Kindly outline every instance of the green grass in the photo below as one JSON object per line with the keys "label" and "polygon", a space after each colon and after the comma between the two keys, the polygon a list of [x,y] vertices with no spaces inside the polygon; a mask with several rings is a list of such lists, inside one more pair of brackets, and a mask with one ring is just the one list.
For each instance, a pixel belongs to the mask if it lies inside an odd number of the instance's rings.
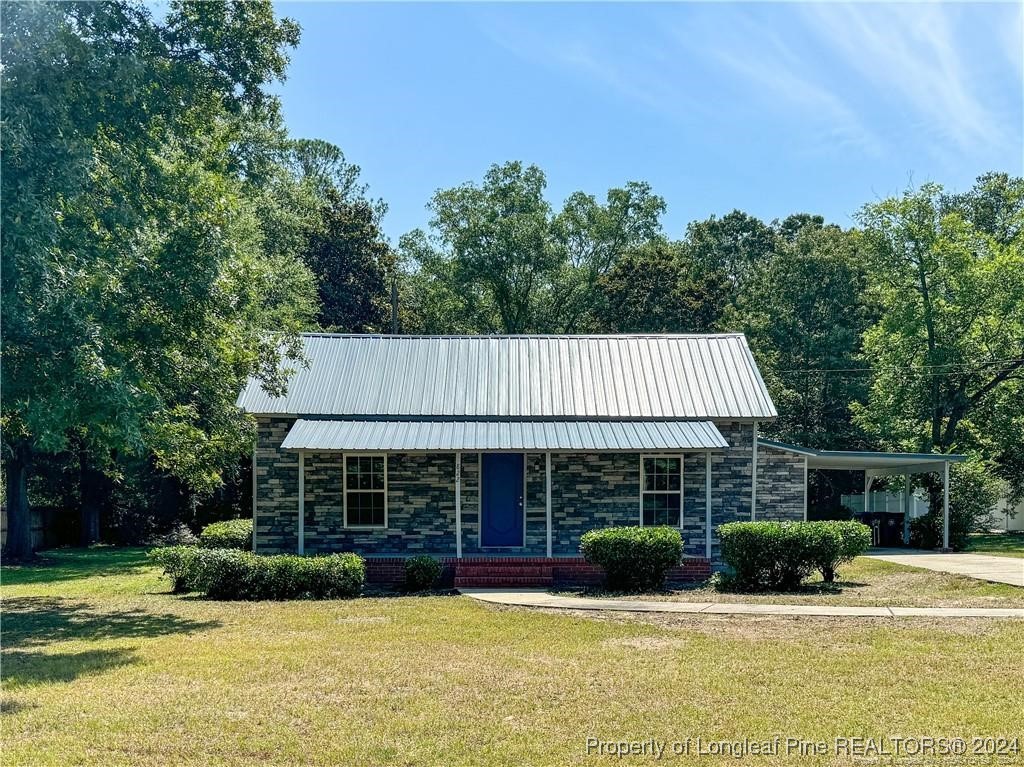
{"label": "green grass", "polygon": [[[709,616],[588,616],[490,607],[463,597],[393,597],[330,602],[223,603],[170,595],[138,551],[98,549],[55,553],[47,566],[2,570],[3,624],[3,765],[293,765],[504,765],[645,764],[650,757],[619,760],[586,755],[585,738],[768,738],[776,734],[817,740],[859,735],[999,736],[1020,734],[1019,703],[1024,697],[1024,621],[847,620]],[[780,764],[787,759],[757,761],[704,757],[693,764]],[[830,756],[787,760],[802,766],[851,763]]]}
{"label": "green grass", "polygon": [[[691,602],[770,603],[861,606],[935,607],[1024,607],[1024,588],[1003,584],[986,582],[964,576],[908,567],[866,557],[860,557],[840,567],[835,584],[823,584],[818,575],[813,576],[802,591],[795,593],[743,594],[719,592],[707,584],[655,594],[625,595],[615,594],[615,598],[656,599]],[[584,593],[588,596],[607,596],[602,592],[591,590]]]}
{"label": "green grass", "polygon": [[974,534],[970,536],[967,548],[969,552],[1020,558],[1024,558],[1024,533],[1016,532],[984,534]]}

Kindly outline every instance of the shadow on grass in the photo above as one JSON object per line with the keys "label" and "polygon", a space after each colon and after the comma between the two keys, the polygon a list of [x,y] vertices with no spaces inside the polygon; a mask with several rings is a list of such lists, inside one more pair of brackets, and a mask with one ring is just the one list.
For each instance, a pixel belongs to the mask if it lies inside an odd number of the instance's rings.
{"label": "shadow on grass", "polygon": [[156,613],[138,609],[122,610],[99,610],[92,604],[46,597],[7,598],[3,604],[3,644],[5,652],[14,648],[43,645],[63,640],[97,640],[121,638],[153,637],[176,633],[187,633],[206,630],[220,626],[220,621],[197,621],[169,613]]}
{"label": "shadow on grass", "polygon": [[998,553],[1020,555],[1024,555],[1024,533],[1008,532],[993,534],[974,534],[969,537],[966,551],[970,553]]}
{"label": "shadow on grass", "polygon": [[18,713],[24,710],[29,710],[40,707],[38,703],[27,702],[10,698],[0,699],[0,715],[10,715]]}
{"label": "shadow on grass", "polygon": [[[2,658],[4,683],[13,687],[19,687],[70,682],[82,676],[101,673],[110,669],[140,662],[133,648],[113,649],[103,649],[64,653],[54,653],[26,651],[3,651]],[[21,707],[13,701],[14,711],[8,711],[5,704],[4,713],[13,713]]]}
{"label": "shadow on grass", "polygon": [[149,565],[145,548],[101,547],[86,549],[59,549],[40,552],[37,559],[29,564],[5,565],[2,570],[2,583],[8,586],[37,584],[63,581],[81,578],[109,576],[127,576],[139,572]]}

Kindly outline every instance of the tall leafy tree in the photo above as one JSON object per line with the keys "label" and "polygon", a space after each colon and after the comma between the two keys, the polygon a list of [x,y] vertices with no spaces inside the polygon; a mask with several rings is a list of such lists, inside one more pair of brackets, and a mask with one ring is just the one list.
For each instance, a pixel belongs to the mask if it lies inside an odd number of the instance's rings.
{"label": "tall leafy tree", "polygon": [[[3,459],[8,485],[8,557],[29,555],[26,479],[35,455],[73,449],[87,457],[88,470],[102,472],[118,453],[150,453],[158,466],[203,489],[217,482],[217,469],[247,436],[246,423],[233,405],[236,390],[250,373],[261,377],[271,389],[282,386],[281,355],[298,357],[297,331],[312,309],[310,275],[283,241],[274,241],[271,212],[281,211],[259,181],[258,153],[247,142],[273,133],[276,103],[263,86],[283,76],[287,49],[299,39],[295,24],[277,20],[269,3],[173,3],[159,23],[144,6],[127,2],[11,5],[4,9],[2,30],[4,106],[2,172]],[[96,529],[90,516],[83,527],[90,536]]]}
{"label": "tall leafy tree", "polygon": [[453,276],[466,295],[466,305],[474,314],[479,329],[491,332],[520,333],[537,328],[541,297],[561,263],[562,255],[554,246],[549,235],[551,209],[543,195],[546,184],[544,173],[534,165],[525,167],[519,161],[489,168],[481,185],[470,183],[436,193],[430,205],[434,217],[431,223],[440,244],[450,255],[454,267]]}
{"label": "tall leafy tree", "polygon": [[561,212],[551,222],[552,236],[556,245],[564,254],[566,261],[555,282],[549,314],[552,324],[565,333],[592,331],[598,323],[597,317],[604,312],[604,292],[599,289],[599,281],[613,269],[626,252],[661,239],[661,217],[666,209],[665,200],[654,193],[646,182],[628,182],[624,187],[609,189],[603,205],[593,195],[575,191],[566,201]]}
{"label": "tall leafy tree", "polygon": [[705,220],[691,223],[687,228],[685,240],[695,261],[703,265],[705,269],[723,272],[736,287],[745,283],[752,270],[758,266],[775,251],[779,235],[777,229],[756,218],[737,209],[720,218],[713,216]]}
{"label": "tall leafy tree", "polygon": [[405,238],[400,248],[408,273],[406,298],[442,298],[440,284],[450,279],[452,291],[441,304],[449,313],[443,317],[428,307],[414,307],[404,315],[444,322],[482,332],[575,332],[595,327],[595,305],[602,299],[596,283],[624,252],[658,236],[664,203],[646,184],[630,182],[625,187],[609,190],[605,204],[582,192],[571,195],[557,215],[545,198],[546,178],[539,168],[514,162],[491,166],[480,185],[472,183],[436,192],[430,204],[433,215],[430,234],[415,231]]}
{"label": "tall leafy tree", "polygon": [[[882,310],[881,318],[864,334],[865,354],[875,367],[868,406],[859,411],[862,423],[889,435],[894,445],[947,452],[955,446],[967,447],[977,441],[973,418],[991,398],[1016,390],[1024,375],[1024,222],[1024,180],[994,175],[981,178],[970,193],[947,197],[938,185],[928,184],[897,197],[866,206],[861,213],[869,270],[869,291]],[[1011,409],[1024,406],[1010,402]]]}
{"label": "tall leafy tree", "polygon": [[704,268],[694,262],[684,244],[658,240],[629,252],[618,260],[598,281],[601,297],[594,309],[599,329],[612,332],[712,332],[717,325],[731,287],[723,272]]}
{"label": "tall leafy tree", "polygon": [[864,299],[867,276],[857,233],[822,224],[820,217],[790,217],[778,227],[781,235],[772,254],[763,256],[747,273],[746,283],[737,292],[735,305],[729,308],[722,325],[746,332],[779,412],[779,418],[771,427],[773,437],[822,449],[867,447],[865,435],[853,424],[849,404],[865,400],[867,377],[857,370],[861,365],[861,336],[875,317]]}
{"label": "tall leafy tree", "polygon": [[369,201],[362,199],[348,201],[331,192],[322,211],[319,225],[315,228],[302,252],[302,258],[314,275],[320,300],[317,322],[325,330],[344,332],[384,332],[390,328],[390,306],[389,301],[390,279],[394,274],[395,263],[393,254],[379,227],[379,212]]}
{"label": "tall leafy tree", "polygon": [[865,206],[860,215],[869,261],[869,293],[881,310],[881,317],[864,335],[864,355],[873,368],[869,397],[865,406],[855,406],[858,422],[892,447],[939,452],[973,451],[990,462],[1019,490],[1024,484],[1015,456],[1020,444],[1019,426],[1024,419],[1024,180],[999,173],[981,177],[969,192],[947,196],[939,185],[927,184],[896,197]]}

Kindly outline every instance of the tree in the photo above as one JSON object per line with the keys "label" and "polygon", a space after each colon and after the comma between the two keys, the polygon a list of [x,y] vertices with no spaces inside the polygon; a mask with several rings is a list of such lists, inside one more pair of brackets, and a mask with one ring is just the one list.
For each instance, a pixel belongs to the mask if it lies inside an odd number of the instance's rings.
{"label": "tree", "polygon": [[[152,453],[156,464],[201,489],[215,485],[222,460],[247,438],[247,422],[234,406],[235,391],[251,373],[273,390],[283,386],[282,357],[299,357],[297,331],[312,309],[310,275],[287,249],[278,248],[267,230],[266,199],[244,139],[272,133],[276,104],[263,85],[283,75],[287,48],[297,43],[298,29],[291,21],[276,21],[269,3],[172,3],[164,21],[156,24],[147,8],[126,2],[16,5],[4,9],[2,34],[5,113],[2,138],[3,364],[3,458],[9,486],[9,558],[30,555],[26,481],[35,455],[73,448],[88,455],[90,467],[102,472],[119,453]],[[256,122],[270,127],[268,131],[248,130]]]}
{"label": "tree", "polygon": [[567,262],[556,280],[548,313],[554,326],[561,332],[573,333],[594,330],[597,316],[605,312],[602,305],[604,294],[598,287],[599,281],[613,269],[626,252],[661,239],[661,218],[666,208],[663,198],[654,194],[649,184],[642,182],[628,182],[624,187],[610,189],[603,206],[591,195],[576,191],[567,199],[562,210],[551,223],[552,235],[559,248],[564,252]]}
{"label": "tree", "polygon": [[655,241],[631,251],[617,261],[609,271],[597,280],[602,297],[595,308],[600,330],[612,332],[711,332],[715,327],[725,303],[730,286],[723,272],[705,270],[694,264],[687,249],[682,244],[663,241]]}
{"label": "tree", "polygon": [[[1012,457],[1021,441],[1014,425],[1022,423],[1024,357],[1024,180],[997,173],[981,177],[968,193],[947,196],[937,184],[925,184],[898,197],[865,206],[861,213],[869,268],[869,294],[882,310],[879,320],[864,334],[864,353],[873,370],[867,404],[855,407],[857,422],[894,448],[940,452],[975,451],[981,459],[1007,459],[1000,471],[1019,489],[1023,483]],[[933,508],[939,503],[937,489],[932,482]]]}
{"label": "tree", "polygon": [[[481,333],[573,332],[591,329],[595,323],[595,304],[602,297],[596,283],[627,250],[659,236],[663,200],[652,194],[648,185],[632,182],[608,192],[605,205],[581,191],[571,195],[557,215],[543,196],[547,180],[539,168],[514,162],[491,166],[480,186],[472,183],[436,192],[431,202],[431,235],[416,231],[403,239],[401,258],[407,270],[407,299],[439,297],[439,285],[448,282],[452,292],[442,303],[450,312],[443,321]],[[404,312],[405,318],[442,319],[432,308],[424,306]]]}
{"label": "tree", "polygon": [[736,294],[736,304],[727,311],[723,324],[746,333],[780,415],[768,432],[775,438],[821,449],[850,449],[857,446],[868,448],[864,433],[853,424],[849,404],[866,400],[866,376],[859,373],[862,335],[875,317],[863,299],[867,277],[857,233],[822,225],[818,217],[790,216],[779,228],[786,234],[778,239],[775,250],[747,272],[747,281]]}
{"label": "tree", "polygon": [[[971,446],[977,439],[971,419],[989,399],[1017,389],[1024,374],[1024,239],[1020,236],[1024,215],[1024,180],[986,175],[967,196],[945,197],[940,186],[927,184],[902,196],[866,206],[861,213],[869,270],[869,292],[881,309],[881,318],[864,334],[865,354],[874,369],[869,404],[858,413],[863,425],[889,434],[891,443],[909,448],[948,452],[954,445]],[[989,215],[994,197],[998,202],[999,214]],[[1014,410],[1024,406],[1021,401],[1008,403]]]}
{"label": "tree", "polygon": [[541,294],[550,284],[552,276],[560,265],[561,255],[549,238],[550,205],[542,197],[546,182],[543,172],[535,166],[524,167],[519,161],[489,168],[481,187],[471,183],[436,193],[430,205],[434,217],[431,222],[443,247],[447,249],[453,262],[455,280],[468,295],[467,306],[473,310],[478,327],[489,332],[520,333],[537,328]]}
{"label": "tree", "polygon": [[390,328],[389,277],[395,270],[394,257],[379,228],[377,210],[366,200],[345,201],[336,194],[330,193],[331,202],[324,209],[321,222],[311,235],[301,257],[315,276],[320,302],[317,323],[324,330],[361,333],[386,331]]}
{"label": "tree", "polygon": [[713,216],[706,220],[691,223],[687,228],[685,240],[695,261],[706,269],[723,272],[735,286],[741,286],[746,280],[751,270],[760,264],[772,254],[777,246],[778,234],[774,228],[756,218],[738,210],[734,210],[720,219]]}

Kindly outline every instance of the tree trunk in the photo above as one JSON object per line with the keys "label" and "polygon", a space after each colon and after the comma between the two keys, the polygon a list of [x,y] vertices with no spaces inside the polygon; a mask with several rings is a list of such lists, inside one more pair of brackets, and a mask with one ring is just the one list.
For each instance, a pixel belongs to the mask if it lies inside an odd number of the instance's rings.
{"label": "tree trunk", "polygon": [[104,499],[105,476],[92,465],[86,452],[80,451],[80,533],[79,542],[81,546],[88,546],[98,542],[100,534],[100,509]]}
{"label": "tree trunk", "polygon": [[4,462],[7,487],[7,536],[4,551],[5,561],[31,559],[34,555],[31,537],[31,519],[27,493],[27,480],[30,461],[30,452],[26,446],[16,446]]}

